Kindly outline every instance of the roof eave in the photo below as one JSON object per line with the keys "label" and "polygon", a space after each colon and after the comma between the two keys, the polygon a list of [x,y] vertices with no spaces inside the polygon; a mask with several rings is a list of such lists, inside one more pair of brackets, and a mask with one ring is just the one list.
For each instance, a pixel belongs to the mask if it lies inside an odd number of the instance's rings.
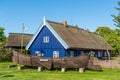
{"label": "roof eave", "polygon": [[107,50],[112,51],[114,49],[99,49],[95,48],[97,49],[93,48],[83,48],[75,47],[71,47],[67,49],[69,49],[80,50],[101,50],[106,51]]}

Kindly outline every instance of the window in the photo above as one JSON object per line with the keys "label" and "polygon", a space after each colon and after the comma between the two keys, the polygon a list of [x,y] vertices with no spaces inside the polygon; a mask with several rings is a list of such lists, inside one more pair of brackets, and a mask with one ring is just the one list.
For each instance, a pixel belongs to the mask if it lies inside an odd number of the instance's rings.
{"label": "window", "polygon": [[104,54],[105,58],[107,56],[107,52],[105,52]]}
{"label": "window", "polygon": [[35,56],[41,56],[41,52],[39,51],[35,51]]}
{"label": "window", "polygon": [[101,54],[99,50],[98,53],[98,57],[101,57]]}
{"label": "window", "polygon": [[44,36],[43,39],[44,44],[45,43],[49,43],[49,36]]}
{"label": "window", "polygon": [[59,51],[53,51],[53,58],[59,58]]}
{"label": "window", "polygon": [[84,54],[84,51],[81,51],[80,53],[81,55]]}
{"label": "window", "polygon": [[74,57],[74,51],[70,51],[70,57]]}

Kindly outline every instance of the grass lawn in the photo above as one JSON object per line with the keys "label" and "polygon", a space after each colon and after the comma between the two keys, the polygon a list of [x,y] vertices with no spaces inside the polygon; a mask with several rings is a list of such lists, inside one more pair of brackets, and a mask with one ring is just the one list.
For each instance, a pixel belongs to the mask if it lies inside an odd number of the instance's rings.
{"label": "grass lawn", "polygon": [[10,68],[9,70],[8,66],[12,64],[16,64],[15,63],[9,62],[3,62],[1,63],[0,64],[0,80],[120,80],[120,70],[102,69],[104,70],[101,72],[87,70],[83,73],[79,73],[78,71],[73,70],[69,70],[64,73],[63,73],[59,70],[55,70],[49,71],[51,70],[45,70],[41,72],[38,72],[37,69],[30,69],[18,70],[17,67],[13,68]]}

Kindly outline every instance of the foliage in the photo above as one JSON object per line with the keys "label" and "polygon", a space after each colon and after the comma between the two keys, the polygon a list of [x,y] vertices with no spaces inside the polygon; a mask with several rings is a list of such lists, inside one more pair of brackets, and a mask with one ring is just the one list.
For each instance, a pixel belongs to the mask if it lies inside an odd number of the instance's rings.
{"label": "foliage", "polygon": [[83,73],[79,73],[78,71],[74,70],[68,70],[64,73],[63,73],[59,70],[45,70],[41,72],[38,72],[37,69],[32,69],[18,70],[17,68],[13,68],[9,69],[8,67],[9,65],[13,65],[16,63],[6,62],[4,63],[0,63],[0,80],[120,80],[120,76],[117,75],[120,75],[120,71],[118,70],[107,69],[103,69],[103,71],[101,72],[87,70]]}
{"label": "foliage", "polygon": [[111,16],[115,19],[112,20],[116,23],[115,26],[119,28],[120,28],[120,2],[118,2],[119,7],[115,7],[115,9],[119,11],[119,14],[117,15],[113,15]]}
{"label": "foliage", "polygon": [[95,61],[100,60],[96,57],[94,57],[94,59]]}
{"label": "foliage", "polygon": [[0,41],[5,41],[6,39],[5,35],[4,34],[4,28],[0,27]]}
{"label": "foliage", "polygon": [[116,23],[114,24],[117,28],[116,27],[116,32],[118,35],[120,39],[120,3],[119,1],[118,4],[119,7],[115,7],[115,9],[119,12],[118,15],[113,15],[112,13],[112,17],[115,19],[112,20]]}
{"label": "foliage", "polygon": [[116,30],[115,30],[118,36],[117,37],[119,38],[115,39],[119,42],[117,45],[116,43],[116,48],[115,48],[117,52],[119,52],[120,54],[120,44],[119,46],[120,43],[120,2],[118,2],[118,7],[116,7],[114,8],[118,11],[118,15],[114,15],[112,14],[113,19],[114,17],[113,21],[116,23],[114,25],[117,27]]}
{"label": "foliage", "polygon": [[12,55],[11,50],[3,48],[3,46],[6,44],[3,42],[1,42],[0,47],[0,62],[1,62],[5,61],[3,62],[7,61],[11,61]]}
{"label": "foliage", "polygon": [[4,49],[0,52],[0,62],[11,61],[12,57],[12,53],[11,52]]}
{"label": "foliage", "polygon": [[11,61],[11,59],[12,55],[10,50],[6,50],[4,47],[6,42],[6,38],[4,34],[4,28],[0,27],[0,62],[5,61]]}
{"label": "foliage", "polygon": [[[30,51],[28,50],[22,49],[22,53],[26,55],[30,55]],[[16,51],[21,53],[21,49],[13,49]]]}
{"label": "foliage", "polygon": [[117,36],[116,30],[113,30],[106,26],[100,26],[102,27],[98,27],[95,32],[97,34],[98,34],[103,37],[103,40],[104,38],[106,42],[107,41],[114,49],[115,50],[114,53],[120,54],[120,38],[118,34]]}
{"label": "foliage", "polygon": [[111,60],[113,60],[117,61],[117,57],[111,57]]}

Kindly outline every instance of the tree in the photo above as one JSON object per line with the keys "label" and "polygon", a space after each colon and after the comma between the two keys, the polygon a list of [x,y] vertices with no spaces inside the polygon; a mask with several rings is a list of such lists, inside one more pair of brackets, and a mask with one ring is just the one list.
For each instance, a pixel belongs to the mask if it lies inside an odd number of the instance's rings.
{"label": "tree", "polygon": [[111,16],[115,19],[112,20],[116,23],[114,24],[117,28],[116,31],[119,37],[120,37],[120,3],[119,1],[118,4],[119,7],[115,7],[115,9],[119,11],[118,15],[113,15]]}
{"label": "tree", "polygon": [[120,39],[117,34],[116,31],[117,30],[113,30],[106,26],[100,26],[102,27],[98,27],[95,32],[97,34],[98,34],[103,37],[103,40],[104,38],[106,42],[107,42],[114,48],[115,52],[115,53],[119,54],[120,52]]}
{"label": "tree", "polygon": [[3,47],[5,45],[6,39],[5,35],[4,34],[4,28],[0,27],[0,62],[5,61],[11,61],[12,54],[10,50],[8,48],[8,50]]}
{"label": "tree", "polygon": [[120,0],[118,3],[118,7],[116,7],[114,8],[118,11],[118,15],[114,15],[112,14],[113,19],[114,17],[113,21],[116,23],[114,25],[116,26],[116,30],[115,30],[117,35],[119,35],[116,37],[119,37],[115,39],[118,43],[117,42],[115,46],[117,47],[115,47],[116,51],[120,53],[120,44],[119,46],[120,42]]}
{"label": "tree", "polygon": [[0,27],[0,42],[3,41],[7,40],[6,39],[5,35],[4,34],[4,28]]}

